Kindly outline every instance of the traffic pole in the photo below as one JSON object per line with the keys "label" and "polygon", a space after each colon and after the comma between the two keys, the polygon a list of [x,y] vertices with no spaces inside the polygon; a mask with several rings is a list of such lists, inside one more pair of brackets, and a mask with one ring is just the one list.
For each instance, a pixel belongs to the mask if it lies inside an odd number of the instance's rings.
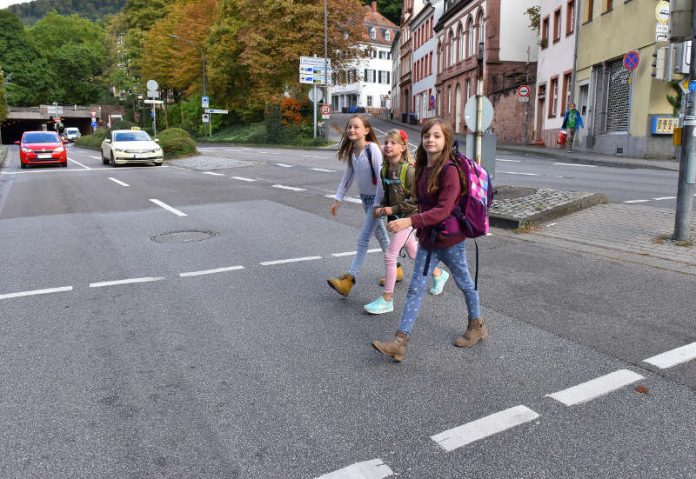
{"label": "traffic pole", "polygon": [[475,147],[475,160],[477,164],[481,165],[482,155],[483,125],[483,99],[484,91],[483,87],[484,79],[483,77],[484,73],[483,63],[484,57],[484,45],[481,41],[478,46],[477,57],[477,86],[476,99],[477,103],[476,116]]}
{"label": "traffic pole", "polygon": [[[690,237],[690,220],[694,197],[696,178],[696,142],[694,136],[696,132],[696,104],[693,91],[689,88],[687,99],[682,138],[675,218],[675,228],[673,238],[678,241],[688,241]],[[689,77],[690,81],[696,81],[696,48],[692,47],[690,59]],[[693,0],[692,25],[691,39],[692,46],[696,46],[696,0]]]}

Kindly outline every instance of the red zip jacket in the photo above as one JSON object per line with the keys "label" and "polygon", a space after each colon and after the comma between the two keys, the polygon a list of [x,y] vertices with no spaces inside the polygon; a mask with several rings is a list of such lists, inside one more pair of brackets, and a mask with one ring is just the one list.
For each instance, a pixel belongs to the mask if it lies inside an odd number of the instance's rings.
{"label": "red zip jacket", "polygon": [[450,215],[459,199],[461,191],[461,182],[456,166],[445,166],[441,172],[439,188],[434,196],[426,193],[428,180],[433,171],[432,167],[426,167],[417,183],[419,203],[419,212],[411,216],[412,226],[418,230],[417,237],[421,246],[427,249],[433,248],[448,248],[466,240],[465,234],[455,234],[444,237],[437,235],[433,244],[430,244],[430,235],[431,227],[437,226]]}

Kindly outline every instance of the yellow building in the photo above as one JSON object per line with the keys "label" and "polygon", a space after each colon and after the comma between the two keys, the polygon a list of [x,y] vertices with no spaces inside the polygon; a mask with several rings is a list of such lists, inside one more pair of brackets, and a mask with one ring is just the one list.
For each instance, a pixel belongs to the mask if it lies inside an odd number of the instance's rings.
{"label": "yellow building", "polygon": [[[576,144],[585,149],[601,153],[650,158],[674,158],[675,151],[672,145],[672,135],[662,129],[657,133],[653,131],[654,115],[671,116],[673,109],[666,95],[677,96],[677,92],[668,82],[656,80],[651,76],[653,55],[657,47],[667,46],[663,42],[656,44],[656,12],[657,0],[581,0],[581,24],[577,54],[576,97],[577,107],[584,119],[585,128],[577,132]],[[624,66],[624,56],[630,52],[637,52],[639,60],[636,68],[631,71]]]}

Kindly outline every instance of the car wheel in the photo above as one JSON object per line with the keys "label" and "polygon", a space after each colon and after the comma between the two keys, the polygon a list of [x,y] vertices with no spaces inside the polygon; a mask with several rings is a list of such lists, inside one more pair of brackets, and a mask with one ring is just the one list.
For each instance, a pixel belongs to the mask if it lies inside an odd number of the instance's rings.
{"label": "car wheel", "polygon": [[27,165],[23,163],[21,163],[21,169],[26,169],[27,167]]}
{"label": "car wheel", "polygon": [[103,155],[103,151],[101,154],[102,160],[103,165],[108,165],[109,163],[108,159]]}
{"label": "car wheel", "polygon": [[156,165],[154,166],[162,166],[163,164],[163,162],[159,162],[154,164]]}
{"label": "car wheel", "polygon": [[68,166],[67,161],[65,162],[60,164],[61,167],[66,167]]}
{"label": "car wheel", "polygon": [[115,161],[115,159],[113,153],[111,155],[111,163],[112,167],[117,168],[118,166]]}

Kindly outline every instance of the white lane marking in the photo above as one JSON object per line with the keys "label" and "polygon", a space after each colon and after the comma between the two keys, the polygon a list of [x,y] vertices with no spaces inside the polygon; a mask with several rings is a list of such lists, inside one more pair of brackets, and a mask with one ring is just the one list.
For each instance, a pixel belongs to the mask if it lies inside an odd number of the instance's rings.
{"label": "white lane marking", "polygon": [[238,270],[244,269],[244,266],[236,266],[219,268],[215,269],[205,270],[190,272],[180,273],[179,276],[182,277],[191,277],[212,274]]}
{"label": "white lane marking", "polygon": [[0,295],[0,300],[4,299],[8,299],[22,297],[38,295],[69,291],[73,290],[73,286],[67,286],[65,287],[61,287],[20,292],[4,294]]}
{"label": "white lane marking", "polygon": [[188,215],[176,209],[157,199],[150,199],[148,200],[168,211],[180,217],[186,216]]}
{"label": "white lane marking", "polygon": [[102,160],[102,158],[98,156],[90,155],[89,156],[90,158],[98,160]]}
{"label": "white lane marking", "polygon": [[533,176],[540,176],[539,174],[529,173],[516,172],[506,171],[499,171],[498,173],[514,175]]}
{"label": "white lane marking", "polygon": [[282,264],[298,262],[318,260],[323,258],[320,256],[310,256],[308,257],[303,257],[278,260],[261,262],[260,265],[264,266]]}
{"label": "white lane marking", "polygon": [[292,168],[294,165],[283,163],[276,163],[277,166],[285,168]]}
{"label": "white lane marking", "polygon": [[[362,204],[362,200],[360,198],[348,197],[344,197],[343,201],[346,202],[354,203],[358,204]],[[337,199],[335,195],[325,195],[325,197],[333,199]]]}
{"label": "white lane marking", "polygon": [[69,161],[78,165],[88,170],[93,169],[73,159],[68,157],[68,161]]}
{"label": "white lane marking", "polygon": [[[109,171],[113,172],[113,167],[103,168],[73,169],[67,169],[63,168],[57,169],[47,169],[27,171],[4,172],[0,172],[0,175],[34,174],[59,173],[78,173],[102,171]],[[119,171],[122,171],[130,169],[138,169],[141,171],[156,171],[165,168],[174,168],[189,171],[188,169],[174,166],[163,165],[154,169],[146,169],[135,167],[119,167]]]}
{"label": "white lane marking", "polygon": [[617,390],[625,386],[640,380],[643,376],[632,371],[623,369],[614,372],[558,392],[545,395],[568,406],[580,404]]}
{"label": "white lane marking", "polygon": [[225,175],[221,173],[211,172],[202,172],[202,174],[214,176],[225,176]]}
{"label": "white lane marking", "polygon": [[357,253],[357,251],[347,251],[349,252],[334,253],[330,254],[335,257],[340,257],[356,255]]}
{"label": "white lane marking", "polygon": [[323,172],[329,173],[333,173],[337,170],[326,169],[322,168],[311,168],[312,171]]}
{"label": "white lane marking", "polygon": [[644,360],[644,362],[651,364],[661,369],[664,369],[696,359],[696,342],[662,353]]}
{"label": "white lane marking", "polygon": [[521,160],[517,160],[503,159],[496,158],[495,162],[496,161],[503,162],[520,163],[521,163]]}
{"label": "white lane marking", "polygon": [[372,460],[354,464],[336,471],[319,476],[317,479],[382,479],[394,475],[393,471],[380,459],[374,459]]}
{"label": "white lane marking", "polygon": [[676,196],[666,196],[664,197],[656,197],[651,199],[659,201],[661,200],[665,200],[676,199]]}
{"label": "white lane marking", "polygon": [[546,225],[547,229],[549,227],[551,227],[557,224],[556,222],[552,223]]}
{"label": "white lane marking", "polygon": [[368,248],[367,253],[379,253],[383,252],[381,248],[374,248],[373,249],[369,249]]}
{"label": "white lane marking", "polygon": [[204,151],[213,151],[217,149],[218,148],[204,147],[199,147],[196,149]]}
{"label": "white lane marking", "polygon": [[501,432],[514,427],[534,420],[538,418],[539,414],[523,405],[519,405],[493,414],[432,436],[431,439],[444,449],[449,452],[476,441]]}
{"label": "white lane marking", "polygon": [[651,201],[649,200],[631,200],[627,201],[624,201],[624,203],[628,204],[639,203],[643,203]]}
{"label": "white lane marking", "polygon": [[277,184],[272,185],[273,189],[274,188],[286,190],[299,192],[304,191],[306,191],[306,189],[302,188],[288,186]]}
{"label": "white lane marking", "polygon": [[233,176],[230,178],[235,179],[240,181],[251,182],[256,182],[257,180],[249,178],[236,176]]}
{"label": "white lane marking", "polygon": [[129,187],[130,185],[117,179],[112,177],[108,177],[108,179],[120,185],[125,187]]}
{"label": "white lane marking", "polygon": [[94,288],[110,286],[130,284],[151,282],[160,281],[165,279],[165,277],[143,277],[139,278],[134,278],[121,280],[109,281],[90,283],[89,286],[90,288]]}
{"label": "white lane marking", "polygon": [[598,165],[593,165],[581,164],[571,163],[555,162],[554,165],[565,166],[570,166],[585,167],[596,168],[597,166]]}

